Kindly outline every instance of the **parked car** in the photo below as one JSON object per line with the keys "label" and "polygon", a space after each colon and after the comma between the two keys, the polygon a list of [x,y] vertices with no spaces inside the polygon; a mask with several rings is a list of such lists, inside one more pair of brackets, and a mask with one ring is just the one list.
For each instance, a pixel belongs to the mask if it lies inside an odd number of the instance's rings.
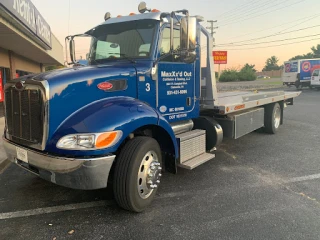
{"label": "parked car", "polygon": [[315,69],[312,74],[311,81],[311,87],[320,90],[320,69]]}
{"label": "parked car", "polygon": [[265,75],[261,75],[257,76],[257,79],[270,79],[270,77]]}

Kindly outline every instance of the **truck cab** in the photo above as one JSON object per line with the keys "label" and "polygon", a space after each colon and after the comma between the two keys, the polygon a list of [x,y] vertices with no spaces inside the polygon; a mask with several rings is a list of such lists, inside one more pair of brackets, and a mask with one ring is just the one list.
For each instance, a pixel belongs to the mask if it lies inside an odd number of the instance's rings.
{"label": "truck cab", "polygon": [[[280,91],[263,93],[253,92],[217,94],[212,54],[212,37],[200,23],[203,19],[199,16],[190,16],[188,10],[181,10],[168,13],[149,9],[144,2],[139,5],[139,14],[113,17],[107,12],[104,22],[82,34],[67,37],[72,67],[43,73],[25,76],[7,83],[5,87],[5,102],[6,124],[3,139],[6,152],[10,161],[48,181],[65,187],[87,190],[105,188],[111,184],[117,203],[124,209],[136,212],[140,212],[150,205],[157,192],[164,171],[175,173],[179,167],[191,170],[215,157],[214,152],[224,137],[238,138],[257,129],[264,127],[268,133],[276,133],[283,122],[283,108],[293,104],[293,98],[299,96],[298,92],[285,93]],[[85,62],[77,60],[76,53],[83,46],[75,44],[79,37],[89,39],[90,45]],[[201,87],[202,74],[206,76],[205,87]]]}

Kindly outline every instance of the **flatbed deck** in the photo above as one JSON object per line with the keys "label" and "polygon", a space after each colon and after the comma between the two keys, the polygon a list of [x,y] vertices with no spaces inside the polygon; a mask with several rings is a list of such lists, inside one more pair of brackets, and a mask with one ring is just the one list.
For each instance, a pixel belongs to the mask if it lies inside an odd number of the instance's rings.
{"label": "flatbed deck", "polygon": [[283,101],[284,100],[288,100],[299,96],[302,92],[295,92],[277,91],[269,92],[271,91],[265,92],[248,92],[243,91],[239,92],[230,92],[218,93],[218,104],[214,108],[219,110],[220,114],[227,114],[245,110],[261,106],[275,102]]}

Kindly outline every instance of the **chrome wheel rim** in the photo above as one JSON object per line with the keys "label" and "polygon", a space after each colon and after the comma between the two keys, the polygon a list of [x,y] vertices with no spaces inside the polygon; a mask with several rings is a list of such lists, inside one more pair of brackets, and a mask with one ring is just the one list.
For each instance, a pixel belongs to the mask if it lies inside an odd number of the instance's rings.
{"label": "chrome wheel rim", "polygon": [[157,189],[160,183],[160,179],[162,175],[161,172],[162,168],[157,155],[154,151],[148,151],[142,160],[138,171],[137,188],[139,195],[142,199],[146,199],[151,196],[151,195],[155,189]]}
{"label": "chrome wheel rim", "polygon": [[277,107],[274,114],[274,125],[276,129],[278,129],[280,125],[281,119],[281,112],[279,107]]}

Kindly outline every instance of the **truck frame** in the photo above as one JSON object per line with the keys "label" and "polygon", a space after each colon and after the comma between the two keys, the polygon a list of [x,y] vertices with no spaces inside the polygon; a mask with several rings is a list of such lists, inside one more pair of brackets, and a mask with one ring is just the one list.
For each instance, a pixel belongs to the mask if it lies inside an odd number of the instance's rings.
{"label": "truck frame", "polygon": [[[218,93],[216,84],[212,54],[212,37],[200,23],[204,19],[199,16],[190,16],[186,9],[167,13],[149,9],[143,1],[139,6],[139,13],[113,18],[107,12],[104,22],[81,35],[68,36],[71,60],[75,67],[21,77],[7,83],[5,87],[5,102],[6,124],[3,137],[5,150],[10,161],[46,180],[65,187],[87,190],[105,188],[110,184],[113,188],[115,199],[121,208],[135,212],[141,212],[151,204],[160,185],[163,172],[176,173],[179,167],[191,170],[215,157],[215,151],[225,137],[236,139],[260,128],[271,134],[275,134],[283,123],[285,106],[293,104],[293,100],[300,92],[269,91],[265,92],[238,92]],[[92,37],[91,48],[87,61],[87,66],[78,66],[75,51],[75,39],[82,36]],[[206,87],[201,89],[201,71],[206,73]],[[207,47],[200,46],[201,41],[205,42]]]}

